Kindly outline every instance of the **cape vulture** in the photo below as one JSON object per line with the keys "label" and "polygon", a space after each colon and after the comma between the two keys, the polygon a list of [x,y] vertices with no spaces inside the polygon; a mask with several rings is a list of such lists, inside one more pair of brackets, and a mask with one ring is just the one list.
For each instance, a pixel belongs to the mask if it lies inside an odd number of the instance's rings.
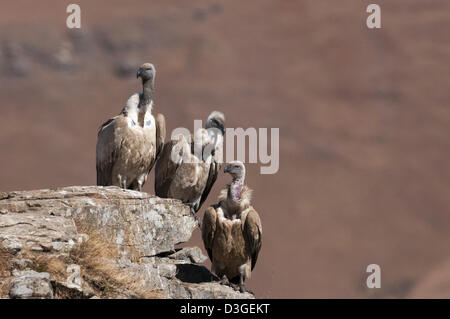
{"label": "cape vulture", "polygon": [[141,190],[146,181],[147,177],[163,147],[166,132],[164,115],[160,114],[152,115],[154,87],[155,69],[151,63],[145,63],[137,70],[137,77],[142,79],[143,92],[131,95],[121,113],[105,122],[99,129],[96,150],[97,185],[103,186],[114,185],[119,186],[125,189]]}
{"label": "cape vulture", "polygon": [[180,134],[177,139],[172,140],[165,144],[164,149],[156,164],[155,171],[155,192],[157,196],[164,198],[172,198],[179,199],[191,207],[191,211],[196,217],[196,213],[206,199],[217,177],[222,161],[223,136],[225,132],[225,117],[221,112],[215,111],[210,114],[205,124],[205,129],[199,129],[194,135],[188,138]]}
{"label": "cape vulture", "polygon": [[219,203],[207,209],[204,215],[202,225],[202,239],[207,252],[212,264],[212,271],[226,283],[238,284],[241,291],[246,291],[244,281],[249,278],[256,263],[262,242],[262,228],[260,219],[258,214],[250,204],[252,191],[244,184],[245,174],[245,168],[243,162],[235,161],[226,165],[224,172],[229,173],[232,177],[232,182],[223,189],[219,196]]}

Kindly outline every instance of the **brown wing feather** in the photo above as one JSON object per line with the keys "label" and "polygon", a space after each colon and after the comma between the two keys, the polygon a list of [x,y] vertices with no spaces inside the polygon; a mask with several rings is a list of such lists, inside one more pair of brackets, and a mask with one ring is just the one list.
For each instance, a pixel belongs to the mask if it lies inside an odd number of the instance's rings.
{"label": "brown wing feather", "polygon": [[155,155],[153,160],[149,167],[148,174],[152,170],[160,155],[161,155],[161,151],[163,150],[165,137],[166,133],[165,120],[164,115],[163,115],[159,113],[154,116],[155,120],[156,132],[155,149],[156,147],[155,154]]}
{"label": "brown wing feather", "polygon": [[155,172],[155,193],[158,197],[167,198],[170,185],[175,175],[178,165],[171,160],[171,153],[176,141],[171,140],[165,144],[160,154],[156,163]]}
{"label": "brown wing feather", "polygon": [[165,118],[163,114],[159,113],[155,115],[156,129],[156,154],[155,158],[159,158],[158,157],[161,152],[163,148],[166,135],[166,133]]}
{"label": "brown wing feather", "polygon": [[244,224],[243,231],[244,237],[251,256],[251,267],[252,271],[255,266],[262,243],[262,229],[261,222],[259,216],[256,211],[251,207],[250,210],[247,214]]}
{"label": "brown wing feather", "polygon": [[121,145],[117,145],[115,142],[115,130],[116,122],[120,119],[120,115],[106,121],[106,122],[101,125],[98,132],[98,136],[96,148],[96,161],[97,181],[97,185],[102,186],[107,186],[112,184],[112,171],[115,163],[118,157]]}
{"label": "brown wing feather", "polygon": [[213,161],[210,166],[209,174],[207,180],[206,185],[202,194],[199,206],[199,209],[207,198],[217,178],[220,168],[220,164],[214,161]]}
{"label": "brown wing feather", "polygon": [[217,213],[214,207],[209,207],[205,212],[202,223],[202,239],[206,250],[211,261],[213,263],[212,248],[213,242],[216,228],[217,220]]}

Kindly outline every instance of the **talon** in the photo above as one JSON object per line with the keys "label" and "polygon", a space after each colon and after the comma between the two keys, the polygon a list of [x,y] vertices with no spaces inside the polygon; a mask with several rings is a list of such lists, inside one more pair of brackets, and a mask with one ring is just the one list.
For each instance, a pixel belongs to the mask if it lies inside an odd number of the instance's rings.
{"label": "talon", "polygon": [[225,274],[220,281],[220,284],[228,286],[232,285],[231,284]]}
{"label": "talon", "polygon": [[231,287],[236,291],[240,291],[240,289],[239,285],[235,284],[231,284]]}

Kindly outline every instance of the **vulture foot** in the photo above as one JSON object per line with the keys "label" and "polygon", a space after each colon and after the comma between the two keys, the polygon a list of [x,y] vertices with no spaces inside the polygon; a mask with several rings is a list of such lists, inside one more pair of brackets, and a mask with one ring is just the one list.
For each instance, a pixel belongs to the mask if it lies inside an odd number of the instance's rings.
{"label": "vulture foot", "polygon": [[244,276],[241,272],[239,283],[239,290],[242,294],[243,293],[247,292],[253,294],[253,292],[249,290],[246,289],[244,283]]}
{"label": "vulture foot", "polygon": [[228,286],[235,290],[235,291],[239,291],[239,285],[233,283],[229,281],[229,280],[226,276],[225,274],[220,281],[219,283],[222,285]]}
{"label": "vulture foot", "polygon": [[230,286],[230,283],[227,277],[225,276],[227,275],[223,275],[222,279],[220,280],[220,284],[228,286]]}
{"label": "vulture foot", "polygon": [[253,295],[254,295],[253,291],[252,291],[248,289],[243,285],[239,285],[239,291],[242,293],[249,293]]}
{"label": "vulture foot", "polygon": [[125,189],[123,190],[127,189],[127,188],[126,184],[127,186],[126,178],[122,178],[121,181],[121,185],[122,189]]}

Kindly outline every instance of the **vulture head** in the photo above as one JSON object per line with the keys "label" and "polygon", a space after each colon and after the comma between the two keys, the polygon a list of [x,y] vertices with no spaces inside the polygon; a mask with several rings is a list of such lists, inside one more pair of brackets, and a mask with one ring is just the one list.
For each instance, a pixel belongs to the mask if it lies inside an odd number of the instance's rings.
{"label": "vulture head", "polygon": [[154,65],[150,63],[143,63],[139,68],[136,75],[137,78],[141,78],[143,82],[151,81],[153,83],[155,77],[156,71]]}
{"label": "vulture head", "polygon": [[213,111],[208,117],[205,126],[206,129],[213,128],[218,129],[224,136],[226,130],[225,125],[225,117],[223,113],[218,111]]}
{"label": "vulture head", "polygon": [[245,168],[244,164],[240,161],[232,161],[226,165],[224,169],[224,173],[228,173],[232,176],[233,180],[238,179],[243,180],[245,177]]}

